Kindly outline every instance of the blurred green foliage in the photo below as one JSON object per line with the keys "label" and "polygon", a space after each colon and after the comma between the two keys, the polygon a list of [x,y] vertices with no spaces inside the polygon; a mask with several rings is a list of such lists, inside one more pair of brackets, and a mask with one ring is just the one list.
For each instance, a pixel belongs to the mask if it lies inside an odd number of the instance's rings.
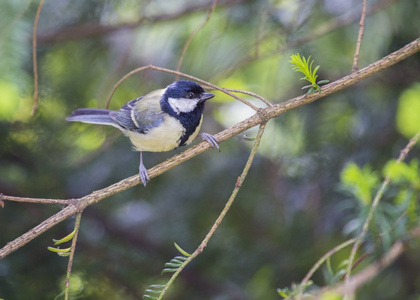
{"label": "blurred green foliage", "polygon": [[[372,198],[385,175],[391,176],[391,183],[377,212],[362,251],[369,251],[371,261],[418,224],[418,145],[412,150],[404,164],[396,165],[393,161],[410,138],[419,130],[420,58],[418,54],[352,87],[313,103],[288,112],[269,122],[256,159],[236,201],[205,251],[182,272],[165,299],[282,299],[276,290],[300,281],[311,267],[324,253],[360,231]],[[138,154],[131,151],[129,142],[113,128],[65,122],[65,117],[78,107],[103,107],[114,84],[129,71],[148,64],[175,69],[186,40],[204,19],[211,4],[205,1],[115,1],[45,1],[38,29],[39,108],[32,117],[33,80],[31,36],[38,0],[2,0],[0,4],[0,192],[7,195],[63,199],[79,197],[135,174],[138,166]],[[209,151],[152,180],[146,188],[138,186],[89,207],[83,214],[73,270],[72,298],[91,299],[140,299],[148,285],[165,283],[166,275],[160,275],[163,264],[176,255],[175,242],[191,253],[203,239],[225,204],[247,159],[252,143],[239,136],[221,144],[221,152]],[[206,26],[196,35],[185,55],[181,71],[229,88],[248,90],[278,103],[301,94],[300,85],[288,62],[292,53],[315,57],[320,78],[332,81],[351,71],[362,1],[285,1],[263,0],[237,1],[221,0]],[[74,218],[51,229],[27,245],[0,261],[0,299],[53,299],[63,290],[67,260],[47,250],[53,238],[65,236],[73,230]],[[418,1],[400,0],[367,17],[359,67],[367,65],[418,38],[420,5]],[[413,242],[413,248],[361,290],[357,299],[417,299],[420,288],[418,245]],[[60,210],[59,206],[4,202],[6,207],[0,209],[0,247]],[[219,93],[206,107],[203,131],[211,133],[220,131],[253,114],[242,104]],[[166,85],[175,80],[173,75],[151,70],[130,77],[119,87],[112,99],[110,108],[117,109],[129,100]],[[145,164],[148,169],[183,149],[167,153],[145,153]],[[350,15],[356,16],[351,24],[331,29],[319,37],[315,33]],[[331,257],[332,270],[338,270],[350,252],[347,248]],[[328,284],[330,278],[320,271],[312,279],[315,287]],[[257,132],[252,128],[245,134],[252,138]],[[382,1],[368,1],[373,6]]]}
{"label": "blurred green foliage", "polygon": [[367,165],[360,169],[355,163],[349,163],[343,170],[341,176],[341,180],[344,186],[348,188],[361,203],[361,204],[366,206],[371,204],[373,196],[373,191],[375,191],[377,187],[379,182],[378,177]]}
{"label": "blurred green foliage", "polygon": [[396,117],[397,127],[398,131],[406,137],[410,138],[420,131],[420,124],[418,116],[420,115],[420,83],[416,83],[411,87],[407,89],[400,95],[398,103],[398,108]]}

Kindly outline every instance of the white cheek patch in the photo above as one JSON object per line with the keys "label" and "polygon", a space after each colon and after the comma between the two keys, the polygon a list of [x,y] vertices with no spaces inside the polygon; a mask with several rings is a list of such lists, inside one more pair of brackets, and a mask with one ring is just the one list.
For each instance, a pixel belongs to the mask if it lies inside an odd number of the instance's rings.
{"label": "white cheek patch", "polygon": [[172,108],[177,114],[183,113],[187,113],[192,111],[196,108],[199,101],[198,99],[174,98],[169,98],[168,101],[169,104]]}

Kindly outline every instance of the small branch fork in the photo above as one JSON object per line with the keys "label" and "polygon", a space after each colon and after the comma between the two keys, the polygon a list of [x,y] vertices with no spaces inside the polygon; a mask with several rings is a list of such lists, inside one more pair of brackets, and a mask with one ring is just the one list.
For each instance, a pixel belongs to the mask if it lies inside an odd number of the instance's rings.
{"label": "small branch fork", "polygon": [[[344,89],[377,73],[399,62],[420,51],[420,37],[400,49],[362,69],[324,86],[321,94],[303,95],[287,101],[264,108],[259,108],[255,107],[256,113],[252,116],[217,134],[216,138],[221,142],[241,133],[246,130],[257,125],[264,123],[269,119],[274,118],[291,109],[310,103],[326,96]],[[38,225],[9,243],[0,249],[0,259],[20,248],[47,230],[71,216],[83,211],[86,207],[127,189],[139,184],[140,180],[139,175],[134,175],[100,190],[91,193],[81,198],[65,200],[57,200],[59,204],[64,204],[67,206],[59,212],[42,222]],[[149,170],[150,179],[155,177],[192,158],[202,153],[211,147],[206,141],[198,144],[154,167]],[[180,75],[198,82],[206,84],[211,87],[219,90],[240,101],[243,100],[227,90],[221,88],[197,78],[186,74],[170,70],[149,65],[145,67],[132,71],[117,83],[112,92],[110,98],[118,85],[126,78],[130,75],[145,69],[152,69]],[[0,200],[0,204],[5,201],[21,201],[43,203],[51,203],[58,204],[52,199],[41,199],[45,202],[34,200],[36,198],[26,198],[3,195]]]}
{"label": "small branch fork", "polygon": [[204,239],[198,247],[193,253],[177,270],[171,277],[160,294],[158,299],[162,299],[165,294],[170,286],[186,266],[195,258],[202,253],[204,249],[226,215],[233,203],[247,175],[252,164],[258,149],[265,127],[265,123],[261,123],[259,130],[249,157],[244,168],[240,177],[238,178],[233,191],[224,208],[216,220],[208,233]]}

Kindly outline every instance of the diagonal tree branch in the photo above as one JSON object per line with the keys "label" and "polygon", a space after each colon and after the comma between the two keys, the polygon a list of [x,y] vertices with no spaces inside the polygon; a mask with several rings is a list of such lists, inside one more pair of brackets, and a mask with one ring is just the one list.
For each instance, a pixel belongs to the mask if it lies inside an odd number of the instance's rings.
{"label": "diagonal tree branch", "polygon": [[[362,69],[324,86],[321,94],[304,95],[275,105],[271,107],[260,109],[252,116],[221,132],[216,135],[219,141],[222,142],[250,128],[274,118],[291,109],[310,103],[326,96],[344,89],[373,75],[399,62],[420,51],[420,37],[400,49]],[[41,223],[29,231],[9,243],[0,250],[0,259],[13,252],[58,223],[75,214],[82,211],[86,207],[102,200],[117,193],[128,189],[140,183],[139,175],[135,175],[118,182],[103,189],[94,192],[81,198],[68,200],[71,203],[62,210]],[[183,152],[148,170],[150,177],[153,178],[198,155],[209,149],[210,145],[205,141]],[[9,196],[4,195],[2,200],[8,200]]]}

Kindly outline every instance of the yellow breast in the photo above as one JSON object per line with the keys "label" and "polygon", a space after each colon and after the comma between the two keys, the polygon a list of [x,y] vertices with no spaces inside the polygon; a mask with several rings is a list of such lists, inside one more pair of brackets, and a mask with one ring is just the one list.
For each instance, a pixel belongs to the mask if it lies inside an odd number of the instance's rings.
{"label": "yellow breast", "polygon": [[[185,134],[185,129],[178,120],[170,116],[165,116],[163,122],[157,127],[150,130],[147,134],[143,134],[131,131],[126,131],[124,132],[130,139],[135,149],[139,151],[158,152],[163,152],[172,150],[178,147],[181,137]],[[188,139],[185,144],[189,144],[195,139],[199,132],[203,121],[203,116],[202,116],[199,124],[194,132]]]}
{"label": "yellow breast", "polygon": [[179,121],[174,118],[170,117],[165,117],[163,122],[157,127],[150,130],[147,134],[143,134],[130,131],[124,132],[130,139],[136,150],[141,151],[158,152],[169,151],[174,149],[178,147],[179,141],[185,130]]}

